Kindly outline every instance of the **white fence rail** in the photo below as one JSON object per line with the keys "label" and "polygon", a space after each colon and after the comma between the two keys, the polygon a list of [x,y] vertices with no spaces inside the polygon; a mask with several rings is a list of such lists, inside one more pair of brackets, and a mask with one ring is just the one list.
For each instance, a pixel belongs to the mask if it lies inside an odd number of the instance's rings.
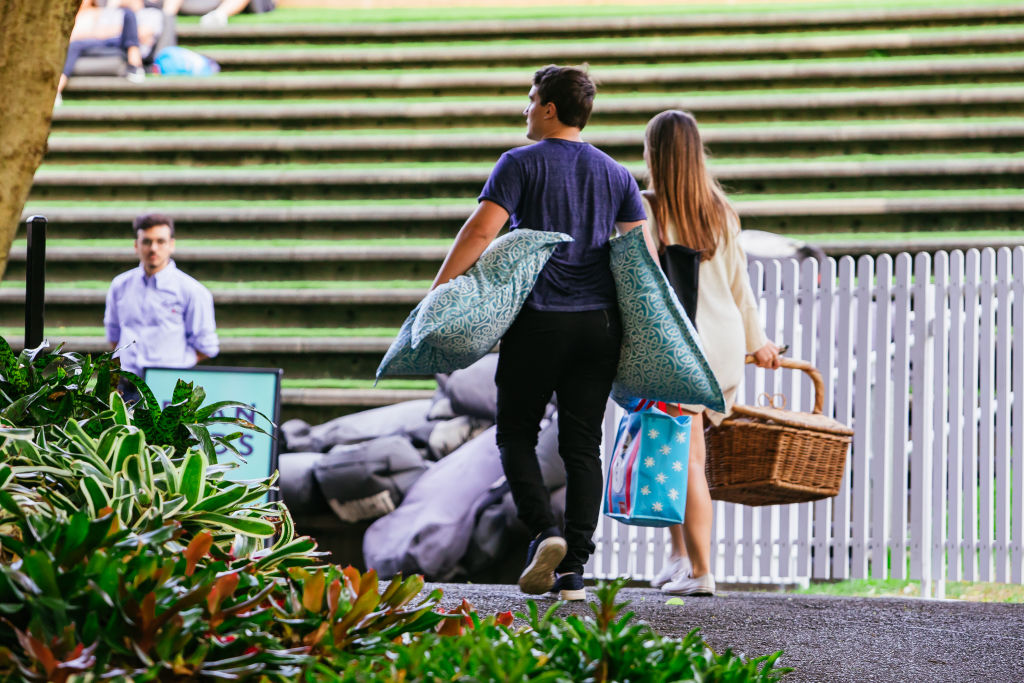
{"label": "white fence rail", "polygon": [[[925,594],[943,595],[946,581],[987,581],[1024,583],[1024,248],[1006,249],[853,259],[751,264],[750,275],[770,338],[790,344],[789,356],[808,360],[821,370],[827,387],[823,410],[856,430],[842,486],[837,497],[813,503],[755,508],[716,502],[712,554],[714,572],[720,581],[769,582],[857,578],[921,579]],[[651,578],[664,562],[668,539],[664,530],[628,527],[603,517],[595,539],[598,549],[587,570],[591,576]],[[751,405],[762,392],[785,394],[791,407],[809,412],[814,395],[809,381],[796,371],[769,373],[749,365],[741,401]],[[607,428],[613,431],[618,416],[609,413]]]}

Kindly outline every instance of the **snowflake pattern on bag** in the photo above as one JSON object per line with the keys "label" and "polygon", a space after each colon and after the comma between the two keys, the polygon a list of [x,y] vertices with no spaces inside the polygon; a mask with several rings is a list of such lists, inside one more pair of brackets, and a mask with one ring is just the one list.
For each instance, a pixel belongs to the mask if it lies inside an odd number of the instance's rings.
{"label": "snowflake pattern on bag", "polygon": [[687,488],[689,448],[688,438],[691,425],[690,416],[670,417],[659,409],[652,406],[625,415],[621,420],[608,466],[603,507],[604,514],[625,524],[659,527],[683,522],[685,515],[685,497]]}
{"label": "snowflake pattern on bag", "polygon": [[492,350],[514,321],[553,251],[560,243],[573,241],[569,235],[557,232],[517,229],[495,240],[468,271],[428,293],[407,318],[375,374],[378,380],[387,375],[426,375],[451,372],[471,365]]}
{"label": "snowflake pattern on bag", "polygon": [[646,247],[641,230],[634,230],[611,241],[611,266],[616,285],[623,335],[619,365],[612,391],[613,400],[625,407],[642,398],[671,403],[698,404],[724,413],[725,405],[721,390],[706,358],[697,334],[661,269],[652,259]]}

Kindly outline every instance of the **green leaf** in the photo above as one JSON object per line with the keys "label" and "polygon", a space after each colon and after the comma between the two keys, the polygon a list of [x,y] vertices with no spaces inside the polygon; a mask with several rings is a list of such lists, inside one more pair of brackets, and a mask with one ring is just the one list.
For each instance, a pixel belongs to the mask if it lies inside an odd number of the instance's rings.
{"label": "green leaf", "polygon": [[145,452],[145,437],[142,431],[137,429],[132,429],[132,431],[126,434],[117,449],[113,467],[113,472],[119,472],[124,470],[124,464],[129,457],[133,455],[138,455]]}
{"label": "green leaf", "polygon": [[35,437],[35,429],[31,428],[22,428],[0,427],[0,436],[6,439],[23,440],[32,441]]}
{"label": "green leaf", "polygon": [[110,393],[109,400],[109,405],[113,412],[113,420],[116,425],[127,425],[131,424],[128,414],[128,411],[123,399],[119,393],[115,391]]}
{"label": "green leaf", "polygon": [[22,517],[23,513],[19,505],[9,492],[0,490],[0,508],[17,517]]}
{"label": "green leaf", "polygon": [[191,517],[192,520],[232,530],[242,534],[261,538],[272,537],[276,530],[275,525],[262,519],[243,517],[236,517],[213,513],[203,513]]}
{"label": "green leaf", "polygon": [[56,598],[61,598],[61,593],[57,580],[53,562],[47,555],[40,551],[31,551],[22,558],[22,569],[26,574],[39,588],[43,594]]}
{"label": "green leaf", "polygon": [[190,507],[195,506],[201,498],[206,476],[206,470],[208,466],[208,461],[205,453],[197,450],[191,450],[187,455],[182,472],[181,485],[180,489],[188,501]]}
{"label": "green leaf", "polygon": [[69,419],[65,424],[63,430],[66,434],[86,452],[97,453],[98,441],[85,432],[81,425],[73,419]]}
{"label": "green leaf", "polygon": [[95,479],[87,477],[81,480],[81,487],[85,496],[91,515],[95,517],[102,508],[111,507],[111,501],[105,490]]}
{"label": "green leaf", "polygon": [[244,497],[247,491],[246,487],[237,485],[233,485],[214,495],[205,498],[195,505],[194,509],[198,511],[211,512],[223,512],[228,511]]}

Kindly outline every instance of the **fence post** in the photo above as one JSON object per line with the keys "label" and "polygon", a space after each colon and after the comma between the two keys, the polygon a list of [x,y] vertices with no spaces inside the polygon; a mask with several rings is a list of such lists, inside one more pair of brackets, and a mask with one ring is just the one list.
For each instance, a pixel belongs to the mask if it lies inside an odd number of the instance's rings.
{"label": "fence post", "polygon": [[27,253],[26,272],[25,325],[24,344],[25,348],[36,348],[42,343],[44,330],[45,259],[46,231],[47,219],[40,215],[32,215],[27,222]]}
{"label": "fence post", "polygon": [[915,258],[913,294],[912,404],[911,431],[912,445],[911,468],[911,576],[920,579],[922,597],[931,594],[932,567],[928,554],[931,549],[931,474],[932,408],[929,398],[933,396],[932,385],[931,341],[929,337],[929,302],[932,293],[930,259],[929,253],[919,253]]}

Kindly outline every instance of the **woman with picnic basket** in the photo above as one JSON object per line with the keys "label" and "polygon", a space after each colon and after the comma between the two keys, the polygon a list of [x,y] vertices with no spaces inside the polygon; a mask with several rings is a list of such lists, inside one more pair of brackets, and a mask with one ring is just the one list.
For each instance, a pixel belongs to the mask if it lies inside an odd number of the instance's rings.
{"label": "woman with picnic basket", "polygon": [[[661,253],[670,245],[680,245],[699,252],[696,316],[693,321],[702,340],[705,353],[722,390],[728,411],[733,406],[748,352],[759,367],[774,369],[780,367],[780,350],[764,333],[747,273],[747,259],[739,243],[740,221],[717,181],[708,171],[705,154],[694,116],[682,111],[670,110],[656,115],[646,127],[644,155],[651,182],[643,197],[649,228]],[[684,524],[670,526],[671,548],[667,563],[651,584],[667,593],[683,595],[715,595],[715,582],[710,565],[712,502],[705,473],[704,419],[717,426],[726,415],[697,406],[669,406],[670,414],[692,415],[691,436]]]}

